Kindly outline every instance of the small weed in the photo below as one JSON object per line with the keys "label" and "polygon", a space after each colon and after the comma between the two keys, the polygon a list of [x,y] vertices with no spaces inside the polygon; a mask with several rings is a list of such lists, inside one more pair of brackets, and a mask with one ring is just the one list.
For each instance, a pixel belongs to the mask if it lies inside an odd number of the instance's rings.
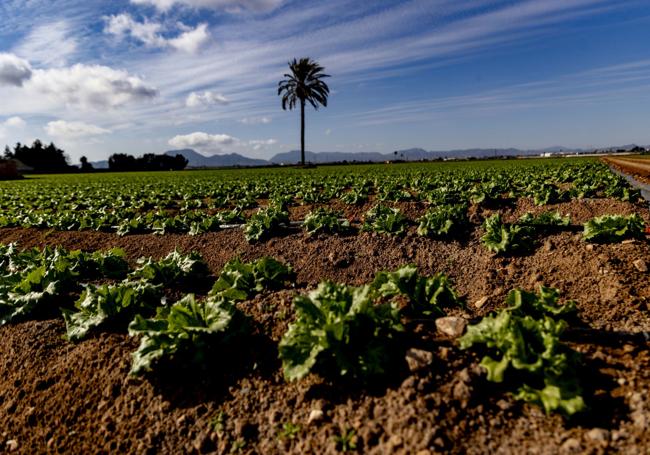
{"label": "small weed", "polygon": [[243,439],[237,439],[237,440],[233,442],[231,448],[230,453],[239,453],[243,451],[246,446],[247,442]]}
{"label": "small weed", "polygon": [[357,437],[354,429],[346,429],[342,430],[340,435],[334,438],[336,445],[336,449],[340,452],[347,452],[356,451],[357,447]]}
{"label": "small weed", "polygon": [[215,432],[220,434],[221,432],[222,434],[225,429],[227,416],[226,415],[223,411],[221,411],[211,419],[210,423],[211,427]]}
{"label": "small weed", "polygon": [[282,429],[279,431],[278,436],[280,440],[289,439],[294,439],[301,430],[301,426],[299,424],[295,424],[288,422],[283,424]]}

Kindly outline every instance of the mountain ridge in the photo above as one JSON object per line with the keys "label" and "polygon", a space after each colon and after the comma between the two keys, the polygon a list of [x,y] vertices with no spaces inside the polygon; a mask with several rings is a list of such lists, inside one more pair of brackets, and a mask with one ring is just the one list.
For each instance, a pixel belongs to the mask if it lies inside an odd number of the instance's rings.
{"label": "mountain ridge", "polygon": [[[537,149],[499,148],[474,148],[430,151],[420,148],[413,148],[398,150],[391,153],[369,152],[317,152],[305,151],[305,158],[307,162],[318,164],[342,162],[361,162],[414,161],[452,159],[484,158],[524,156],[537,156],[545,154],[577,154],[592,153],[597,150],[610,151],[634,149],[635,144],[628,144],[623,146],[592,149],[571,148],[562,146],[555,146]],[[237,153],[205,155],[193,149],[180,149],[178,150],[169,150],[163,153],[172,156],[179,154],[188,159],[188,168],[242,167],[297,164],[300,160],[300,151],[296,150],[277,153],[267,160],[252,158]],[[90,162],[97,169],[103,169],[108,168],[108,160]]]}

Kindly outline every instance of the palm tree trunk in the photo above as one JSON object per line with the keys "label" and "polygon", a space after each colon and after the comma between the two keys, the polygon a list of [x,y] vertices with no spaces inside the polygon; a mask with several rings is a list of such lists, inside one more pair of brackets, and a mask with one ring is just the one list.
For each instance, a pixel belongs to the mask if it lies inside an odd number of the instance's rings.
{"label": "palm tree trunk", "polygon": [[303,167],[305,164],[305,101],[301,99],[301,163]]}

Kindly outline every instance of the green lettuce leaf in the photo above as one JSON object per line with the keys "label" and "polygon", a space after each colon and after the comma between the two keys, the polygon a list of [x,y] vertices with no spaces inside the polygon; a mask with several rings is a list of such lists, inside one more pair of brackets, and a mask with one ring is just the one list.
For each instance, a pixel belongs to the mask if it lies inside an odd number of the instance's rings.
{"label": "green lettuce leaf", "polygon": [[105,285],[98,287],[89,284],[75,305],[76,311],[62,309],[66,326],[66,330],[68,339],[75,341],[85,338],[91,330],[107,323],[116,323],[121,322],[127,325],[134,315],[149,312],[162,304],[162,291],[161,286],[155,286],[145,282],[126,282],[116,285]]}
{"label": "green lettuce leaf", "polygon": [[584,226],[583,238],[587,241],[602,243],[614,243],[633,238],[642,239],[645,235],[645,224],[642,218],[637,214],[627,216],[617,215],[606,215],[589,220]]}
{"label": "green lettuce leaf", "polygon": [[291,380],[302,378],[309,372],[315,369],[324,374],[330,374],[364,379],[383,374],[393,364],[397,334],[403,330],[399,316],[399,310],[391,304],[374,304],[370,286],[355,287],[325,282],[306,296],[299,296],[294,299],[294,305],[297,317],[295,322],[291,324],[279,344],[279,354],[282,361],[285,378]]}

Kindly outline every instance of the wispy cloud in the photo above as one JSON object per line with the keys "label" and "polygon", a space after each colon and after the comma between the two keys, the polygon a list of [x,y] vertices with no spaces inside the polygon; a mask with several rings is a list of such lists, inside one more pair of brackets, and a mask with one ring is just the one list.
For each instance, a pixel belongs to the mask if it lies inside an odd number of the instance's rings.
{"label": "wispy cloud", "polygon": [[159,10],[163,11],[167,11],[175,5],[180,5],[195,8],[210,8],[222,10],[232,13],[240,13],[245,11],[262,12],[267,12],[277,8],[284,3],[284,0],[131,0],[132,3],[136,4],[153,6]]}
{"label": "wispy cloud", "polygon": [[471,118],[477,116],[492,115],[506,111],[526,111],[549,108],[562,109],[573,107],[590,105],[596,108],[608,109],[615,101],[623,99],[627,95],[631,95],[638,99],[650,99],[650,59],[624,64],[604,67],[526,83],[511,85],[503,88],[469,93],[457,96],[407,100],[391,104],[381,108],[355,112],[344,115],[364,125],[378,125],[399,123],[428,122],[437,118]]}
{"label": "wispy cloud", "polygon": [[[172,98],[204,86],[217,86],[231,94],[232,105],[246,105],[250,116],[264,116],[270,107],[268,96],[260,97],[259,93],[267,93],[284,71],[284,62],[293,55],[315,55],[336,78],[336,85],[343,85],[355,81],[358,76],[381,78],[383,73],[389,76],[394,71],[406,72],[408,68],[394,69],[408,62],[412,64],[427,60],[454,61],[463,55],[474,54],[483,49],[510,45],[551,32],[543,27],[571,20],[574,14],[588,14],[591,9],[603,5],[603,0],[571,0],[527,1],[513,5],[509,2],[497,2],[497,8],[489,8],[496,2],[474,1],[464,4],[448,1],[426,1],[413,0],[370,12],[344,22],[334,22],[326,26],[303,32],[299,40],[294,37],[286,37],[278,30],[279,39],[269,35],[263,43],[250,38],[231,40],[227,36],[231,27],[226,26],[215,32],[215,40],[219,43],[205,49],[200,57],[186,56],[172,59],[164,55],[152,57],[145,63],[158,69],[160,76],[156,81],[162,92]],[[284,17],[293,18],[294,13],[282,10],[270,20],[281,25]],[[248,27],[258,27],[257,20],[237,25],[239,31],[237,36],[245,35]],[[145,65],[134,63],[137,72],[145,72]],[[430,27],[413,27],[424,23],[432,23]],[[167,109],[168,105],[161,105],[160,110]],[[247,36],[256,36],[252,31]]]}
{"label": "wispy cloud", "polygon": [[247,117],[240,119],[240,123],[244,124],[245,125],[249,125],[270,124],[272,121],[272,117],[262,116],[260,117]]}
{"label": "wispy cloud", "polygon": [[13,50],[15,54],[37,65],[50,67],[53,66],[58,67],[65,66],[76,53],[78,49],[78,42],[74,35],[75,31],[73,26],[67,20],[59,20],[52,23],[48,23],[40,25],[32,29],[27,35]]}
{"label": "wispy cloud", "polygon": [[73,121],[58,120],[54,121],[48,122],[44,129],[49,136],[59,139],[68,140],[73,140],[87,137],[107,134],[111,132],[110,130],[94,125],[78,121],[77,122]]}

